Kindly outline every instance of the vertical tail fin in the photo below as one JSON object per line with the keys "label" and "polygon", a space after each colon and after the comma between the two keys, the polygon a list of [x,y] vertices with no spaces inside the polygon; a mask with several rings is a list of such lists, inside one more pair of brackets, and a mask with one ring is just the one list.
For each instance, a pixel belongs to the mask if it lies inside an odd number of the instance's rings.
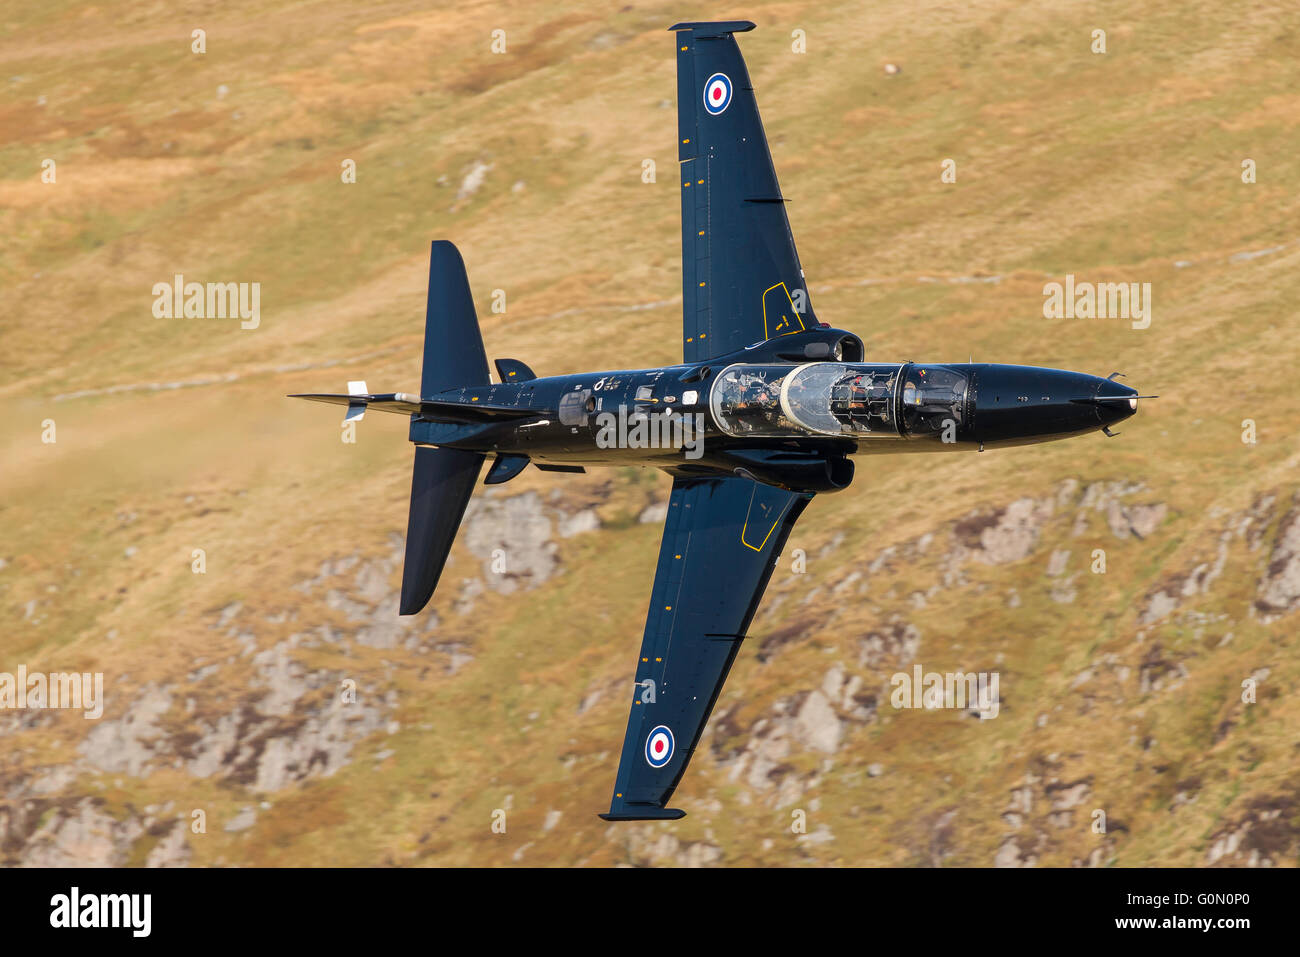
{"label": "vertical tail fin", "polygon": [[[416,447],[413,471],[400,608],[401,616],[419,612],[432,597],[484,461],[484,454],[449,448]],[[434,241],[431,249],[421,389],[421,397],[428,398],[451,389],[490,383],[485,351],[462,258],[452,242]]]}
{"label": "vertical tail fin", "polygon": [[463,260],[458,250],[451,242],[441,240],[432,242],[431,250],[421,388],[421,396],[427,398],[449,389],[485,385],[490,382],[487,360]]}

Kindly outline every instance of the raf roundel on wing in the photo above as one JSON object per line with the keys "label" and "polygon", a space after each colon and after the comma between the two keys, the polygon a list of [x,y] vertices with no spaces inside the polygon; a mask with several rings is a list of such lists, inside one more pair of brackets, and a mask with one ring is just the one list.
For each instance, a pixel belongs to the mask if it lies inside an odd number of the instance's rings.
{"label": "raf roundel on wing", "polygon": [[666,765],[671,758],[675,747],[673,735],[669,727],[661,725],[652,730],[647,739],[645,751],[646,760],[652,767],[660,768]]}
{"label": "raf roundel on wing", "polygon": [[718,115],[725,111],[729,105],[732,97],[732,84],[728,76],[722,73],[714,73],[706,82],[704,88],[704,104],[707,111],[713,115]]}

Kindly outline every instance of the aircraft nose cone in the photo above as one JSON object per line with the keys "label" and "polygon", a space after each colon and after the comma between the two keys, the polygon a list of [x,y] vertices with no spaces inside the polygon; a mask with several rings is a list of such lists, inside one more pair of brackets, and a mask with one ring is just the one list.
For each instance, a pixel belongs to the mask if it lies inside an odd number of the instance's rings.
{"label": "aircraft nose cone", "polygon": [[1135,414],[1138,404],[1138,391],[1114,379],[1099,379],[1095,397],[1099,420],[1103,426],[1111,426],[1128,418]]}
{"label": "aircraft nose cone", "polygon": [[1119,382],[1082,373],[1034,367],[990,365],[978,367],[975,407],[975,432],[979,441],[990,444],[1022,444],[1102,429],[1131,416],[1136,410],[1136,391]]}

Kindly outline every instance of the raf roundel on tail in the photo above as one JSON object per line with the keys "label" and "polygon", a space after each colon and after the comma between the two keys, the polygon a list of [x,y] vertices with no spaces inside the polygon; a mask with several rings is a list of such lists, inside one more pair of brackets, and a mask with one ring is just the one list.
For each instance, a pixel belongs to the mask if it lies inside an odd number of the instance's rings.
{"label": "raf roundel on tail", "polygon": [[725,111],[731,102],[732,94],[732,85],[728,76],[723,73],[715,73],[707,81],[704,88],[704,104],[707,112],[713,115],[718,115]]}

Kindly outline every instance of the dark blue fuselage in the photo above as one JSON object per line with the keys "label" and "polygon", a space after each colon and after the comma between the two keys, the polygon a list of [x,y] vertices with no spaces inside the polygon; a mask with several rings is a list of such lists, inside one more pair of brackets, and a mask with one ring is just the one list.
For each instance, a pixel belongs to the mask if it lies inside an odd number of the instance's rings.
{"label": "dark blue fuselage", "polygon": [[[827,492],[843,485],[817,477],[784,481],[782,472],[803,473],[820,464],[860,454],[980,449],[1036,443],[1104,429],[1134,414],[1137,391],[1115,381],[1075,372],[1015,365],[844,362],[832,352],[805,362],[808,356],[788,353],[798,343],[775,340],[747,352],[707,362],[637,370],[620,370],[532,379],[451,390],[430,398],[464,405],[529,410],[535,414],[482,423],[448,423],[413,417],[409,433],[413,443],[526,456],[539,463],[571,466],[643,465],[695,471],[742,472],[767,483]],[[821,331],[788,338],[822,342],[828,337]]]}

